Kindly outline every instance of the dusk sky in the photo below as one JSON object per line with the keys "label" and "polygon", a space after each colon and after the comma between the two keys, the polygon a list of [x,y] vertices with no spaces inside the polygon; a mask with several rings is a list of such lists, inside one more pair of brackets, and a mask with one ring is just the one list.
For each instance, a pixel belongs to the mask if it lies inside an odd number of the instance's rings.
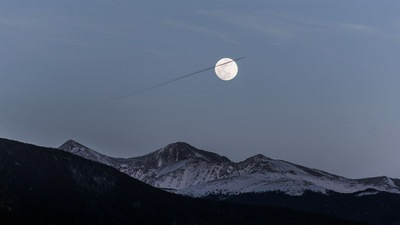
{"label": "dusk sky", "polygon": [[[104,154],[116,157],[131,157],[143,155],[176,141],[184,141],[198,148],[215,152],[237,162],[259,153],[271,158],[280,159],[351,178],[358,178],[384,175],[400,179],[400,1],[339,0],[331,1],[314,0],[210,1],[182,1],[70,0],[66,1],[48,0],[2,0],[0,6],[0,137],[56,148],[70,138]],[[103,104],[107,101],[197,71],[214,66],[217,61],[225,57],[235,58],[247,57],[237,62],[239,73],[232,81],[221,81],[211,70],[153,89]]]}

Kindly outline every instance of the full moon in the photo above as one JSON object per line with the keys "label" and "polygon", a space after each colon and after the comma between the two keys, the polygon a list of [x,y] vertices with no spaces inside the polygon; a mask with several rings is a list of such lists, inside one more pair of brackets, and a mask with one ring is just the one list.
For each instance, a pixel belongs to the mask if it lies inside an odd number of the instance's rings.
{"label": "full moon", "polygon": [[222,80],[227,81],[231,80],[237,75],[238,71],[238,67],[236,63],[233,59],[227,58],[221,58],[217,63],[215,67],[215,72],[218,77]]}

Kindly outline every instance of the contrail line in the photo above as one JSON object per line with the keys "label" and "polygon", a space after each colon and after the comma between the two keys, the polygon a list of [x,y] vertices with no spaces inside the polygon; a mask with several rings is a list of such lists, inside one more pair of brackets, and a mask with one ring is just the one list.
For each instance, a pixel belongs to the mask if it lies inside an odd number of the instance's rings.
{"label": "contrail line", "polygon": [[[131,92],[105,101],[89,107],[87,107],[81,110],[82,111],[84,111],[90,108],[96,107],[113,102],[130,96],[134,95],[160,87],[165,85],[182,79],[201,73],[215,68],[217,66],[214,66],[204,69],[188,74],[181,76],[171,80],[166,81],[162,83],[149,87],[139,90]],[[242,59],[246,57],[239,57],[241,58],[234,59],[231,61],[230,61],[217,65],[220,66],[236,61],[237,61]]]}

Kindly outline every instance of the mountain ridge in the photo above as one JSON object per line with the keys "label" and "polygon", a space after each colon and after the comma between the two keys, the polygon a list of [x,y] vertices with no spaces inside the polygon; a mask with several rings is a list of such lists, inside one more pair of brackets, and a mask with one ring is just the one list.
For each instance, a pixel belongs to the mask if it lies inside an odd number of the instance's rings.
{"label": "mountain ridge", "polygon": [[59,148],[92,160],[104,163],[114,167],[123,172],[155,187],[173,191],[177,193],[197,197],[203,197],[209,195],[222,194],[226,195],[256,192],[275,191],[280,191],[290,195],[301,195],[306,191],[320,192],[326,194],[330,191],[341,193],[351,193],[368,189],[373,189],[400,194],[400,179],[385,177],[378,177],[358,179],[351,179],[288,162],[269,158],[261,154],[257,154],[239,162],[233,162],[226,157],[212,152],[198,149],[185,142],[176,142],[142,156],[123,159],[110,157],[99,153],[71,140],[59,147]]}

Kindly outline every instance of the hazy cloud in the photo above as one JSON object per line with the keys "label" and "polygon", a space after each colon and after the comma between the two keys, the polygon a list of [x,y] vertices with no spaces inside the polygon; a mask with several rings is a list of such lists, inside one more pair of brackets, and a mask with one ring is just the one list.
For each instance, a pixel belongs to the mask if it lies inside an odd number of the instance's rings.
{"label": "hazy cloud", "polygon": [[201,12],[204,14],[215,18],[236,27],[240,27],[240,28],[249,30],[254,32],[258,32],[265,35],[270,36],[281,38],[289,38],[293,36],[292,32],[289,27],[285,26],[285,24],[278,20],[272,18],[265,14],[261,13],[241,14],[218,10],[211,10],[213,11]]}
{"label": "hazy cloud", "polygon": [[136,27],[132,24],[104,24],[92,23],[80,20],[76,20],[69,18],[56,18],[52,20],[46,20],[28,17],[15,17],[11,18],[0,18],[0,31],[8,36],[12,41],[15,37],[17,41],[22,42],[21,39],[28,40],[28,43],[33,41],[54,42],[62,43],[68,45],[87,46],[94,45],[94,41],[104,40],[104,43],[109,45],[117,42],[109,42],[107,38],[128,39],[133,37],[132,33],[133,29],[136,32],[141,31],[146,28],[140,27],[141,28]]}
{"label": "hazy cloud", "polygon": [[231,25],[234,26],[260,33],[267,36],[287,39],[294,38],[300,34],[304,34],[322,31],[333,30],[347,32],[351,31],[352,32],[367,33],[372,34],[378,30],[371,25],[365,24],[352,23],[351,21],[346,22],[324,21],[320,19],[312,18],[280,12],[268,11],[263,11],[247,13],[247,14],[213,10],[213,11],[202,12],[202,13],[215,18]]}
{"label": "hazy cloud", "polygon": [[232,39],[229,34],[225,33],[220,30],[214,29],[207,27],[191,24],[180,21],[168,20],[163,22],[169,26],[174,28],[186,30],[191,32],[200,33],[212,36],[224,41],[230,42],[231,43],[236,44],[237,42]]}

